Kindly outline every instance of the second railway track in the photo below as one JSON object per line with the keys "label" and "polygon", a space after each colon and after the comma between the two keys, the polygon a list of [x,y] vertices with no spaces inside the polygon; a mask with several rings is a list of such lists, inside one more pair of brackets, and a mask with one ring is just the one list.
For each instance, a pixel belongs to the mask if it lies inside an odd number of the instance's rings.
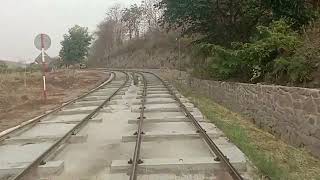
{"label": "second railway track", "polygon": [[31,126],[10,134],[9,138],[5,139],[0,146],[0,180],[6,179],[77,180],[176,180],[251,179],[247,172],[247,161],[243,153],[225,137],[223,133],[211,123],[206,122],[200,111],[174,88],[154,74],[143,72],[126,72],[114,71],[114,80],[65,107],[61,111],[55,112],[47,117],[43,117],[36,123]]}
{"label": "second railway track", "polygon": [[104,106],[109,102],[111,98],[115,97],[128,82],[128,77],[127,73],[117,72],[111,74],[109,80],[90,92],[54,110],[53,111],[22,125],[7,133],[1,135],[0,154],[0,180],[38,179],[49,174],[59,172],[64,166],[64,161],[51,161],[51,157],[58,153],[67,143],[78,143],[86,139],[86,135],[78,135],[78,133],[88,122],[93,121],[97,113],[103,111]]}

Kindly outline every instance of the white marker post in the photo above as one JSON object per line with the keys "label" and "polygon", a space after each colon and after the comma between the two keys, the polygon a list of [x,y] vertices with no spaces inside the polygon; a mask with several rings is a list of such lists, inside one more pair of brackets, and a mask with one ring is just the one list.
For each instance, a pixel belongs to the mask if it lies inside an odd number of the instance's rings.
{"label": "white marker post", "polygon": [[44,46],[44,34],[41,34],[41,50],[42,60],[43,72],[42,77],[43,75],[43,91],[44,101],[45,103],[47,99],[46,84],[46,69],[45,58],[44,51],[45,53]]}
{"label": "white marker post", "polygon": [[51,40],[49,36],[45,34],[42,33],[42,34],[37,35],[35,39],[34,43],[37,49],[41,51],[42,64],[42,68],[43,86],[43,92],[44,102],[46,102],[47,98],[46,80],[46,69],[45,52],[51,45]]}

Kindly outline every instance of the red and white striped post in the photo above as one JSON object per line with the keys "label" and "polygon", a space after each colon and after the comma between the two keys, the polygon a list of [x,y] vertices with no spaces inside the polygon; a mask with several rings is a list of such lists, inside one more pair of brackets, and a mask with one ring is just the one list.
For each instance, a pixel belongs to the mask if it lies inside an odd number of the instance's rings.
{"label": "red and white striped post", "polygon": [[46,80],[46,73],[47,67],[45,59],[45,51],[49,49],[51,45],[51,40],[49,36],[47,34],[41,33],[36,36],[34,42],[35,47],[40,51],[41,51],[41,58],[40,62],[38,61],[36,61],[40,64],[42,61],[42,68],[43,86],[43,93],[44,101],[46,104],[47,98]]}
{"label": "red and white striped post", "polygon": [[45,53],[44,44],[44,34],[41,34],[41,49],[42,63],[42,67],[43,73],[42,71],[43,83],[43,92],[44,102],[46,103],[47,98],[46,81],[46,68],[45,55],[44,51]]}

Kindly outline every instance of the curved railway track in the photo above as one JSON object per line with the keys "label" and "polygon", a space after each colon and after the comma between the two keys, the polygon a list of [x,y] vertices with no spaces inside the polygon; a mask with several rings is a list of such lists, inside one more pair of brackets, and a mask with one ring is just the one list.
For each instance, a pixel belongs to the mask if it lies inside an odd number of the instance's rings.
{"label": "curved railway track", "polygon": [[247,163],[244,154],[224,136],[222,132],[211,123],[207,123],[199,110],[170,85],[155,74],[148,72],[130,71],[113,71],[110,79],[88,93],[68,103],[5,134],[0,136],[0,180],[16,180],[21,179],[32,180],[36,179],[53,180],[180,180],[234,179],[238,180],[247,179]]}
{"label": "curved railway track", "polygon": [[[222,152],[216,144],[212,140],[206,132],[206,130],[202,127],[198,121],[188,109],[173,90],[158,76],[152,73],[148,73],[140,72],[139,74],[141,78],[142,82],[142,88],[141,101],[140,114],[138,124],[138,128],[134,135],[137,135],[135,148],[133,158],[129,160],[129,164],[133,164],[130,171],[130,180],[137,180],[139,172],[138,171],[139,165],[144,163],[143,158],[142,160],[140,156],[141,150],[141,146],[145,133],[143,130],[143,123],[145,119],[145,113],[147,93],[148,85],[155,86],[163,91],[168,93],[175,102],[180,108],[181,110],[194,126],[196,129],[196,131],[199,135],[206,143],[211,151],[214,155],[214,160],[221,163],[222,169],[228,172],[228,175],[223,175],[223,179],[228,179],[241,180],[243,179],[239,172],[236,169],[230,162],[228,158]],[[149,75],[149,82],[145,75],[147,74]],[[150,76],[154,76],[156,79],[150,77]],[[153,79],[153,82],[150,82],[150,79]]]}
{"label": "curved railway track", "polygon": [[[38,174],[34,171],[40,166],[46,167],[51,165],[46,162],[50,157],[51,155],[62,149],[65,144],[70,142],[72,138],[76,139],[77,134],[99,111],[103,110],[104,106],[123,88],[126,86],[129,81],[128,73],[123,72],[112,72],[110,78],[105,82],[96,88],[74,100],[68,102],[62,106],[57,108],[52,111],[30,121],[0,136],[0,155],[1,153],[0,162],[1,167],[0,172],[0,180],[34,179],[35,174]],[[84,137],[77,137],[81,141]]]}

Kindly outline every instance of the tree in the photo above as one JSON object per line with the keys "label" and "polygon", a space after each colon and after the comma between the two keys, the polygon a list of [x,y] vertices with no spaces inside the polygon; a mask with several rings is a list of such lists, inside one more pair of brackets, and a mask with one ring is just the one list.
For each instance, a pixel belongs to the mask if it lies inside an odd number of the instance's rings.
{"label": "tree", "polygon": [[[118,46],[122,44],[123,42],[123,23],[121,22],[122,16],[122,8],[120,4],[116,4],[110,8],[107,12],[107,17],[106,15],[105,21],[100,25],[108,26],[112,25],[113,32],[112,36],[114,36],[113,41],[111,42],[115,41],[115,45]],[[100,26],[99,29],[101,29]],[[106,29],[108,29],[107,27]]]}
{"label": "tree", "polygon": [[93,43],[92,48],[91,46],[90,58],[89,58],[91,62],[101,61],[105,60],[110,53],[112,49],[116,47],[122,43],[121,35],[117,34],[119,33],[116,22],[110,19],[105,21],[104,21],[98,25],[98,30],[99,31],[95,32],[96,39]]}
{"label": "tree", "polygon": [[139,38],[140,32],[140,25],[143,12],[143,9],[136,4],[134,4],[129,8],[125,8],[123,12],[122,19],[123,23],[124,22],[129,34],[129,39],[132,39],[134,34],[136,38]]}
{"label": "tree", "polygon": [[309,8],[309,4],[303,0],[163,0],[156,6],[159,8],[164,10],[164,14],[162,18],[162,24],[169,27],[167,28],[181,29],[183,35],[198,35],[198,37],[202,37],[200,42],[208,42],[226,46],[230,46],[232,42],[248,42],[255,30],[257,25],[267,25],[274,20],[278,20],[283,18],[290,20],[295,28],[297,29],[306,24],[313,18],[313,10]]}
{"label": "tree", "polygon": [[159,0],[143,0],[142,3],[141,8],[142,6],[144,18],[148,26],[148,31],[153,30],[157,30],[159,29],[159,25],[158,21],[162,14],[162,11],[154,6],[160,2]]}
{"label": "tree", "polygon": [[91,64],[95,64],[98,62],[106,61],[112,50],[122,45],[124,40],[124,23],[122,22],[122,18],[123,10],[119,4],[115,4],[107,10],[105,19],[97,26],[97,31],[93,34],[96,38],[91,47],[90,53],[90,57],[89,59]]}
{"label": "tree", "polygon": [[84,60],[87,55],[88,55],[89,47],[91,43],[92,37],[88,32],[88,28],[75,25],[75,26],[69,29],[68,34],[63,35],[64,39],[61,43],[62,47],[62,48],[60,52],[60,56],[63,60],[64,63],[68,66],[74,64],[79,63]]}
{"label": "tree", "polygon": [[317,8],[319,2],[316,1],[310,2],[307,0],[267,0],[265,1],[267,5],[267,6],[271,8],[273,21],[274,20],[278,20],[283,18],[289,20],[287,21],[291,21],[292,25],[293,28],[298,29],[302,26],[308,24],[314,17],[315,19],[315,11]]}

